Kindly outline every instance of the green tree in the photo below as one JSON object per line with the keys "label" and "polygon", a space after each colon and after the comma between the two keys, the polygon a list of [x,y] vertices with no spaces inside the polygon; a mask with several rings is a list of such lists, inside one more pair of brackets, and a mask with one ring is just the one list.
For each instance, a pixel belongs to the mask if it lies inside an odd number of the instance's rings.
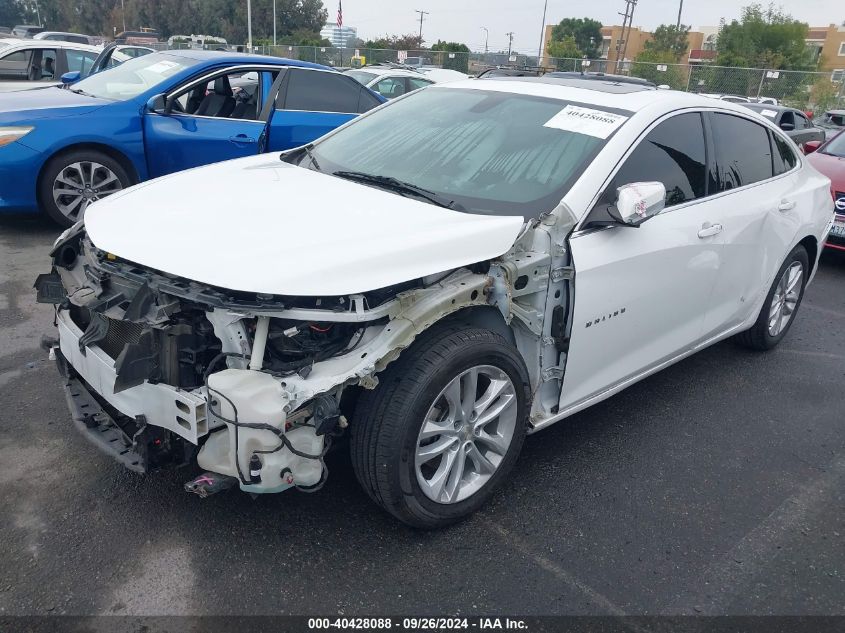
{"label": "green tree", "polygon": [[[442,51],[435,62],[444,68],[456,70],[464,73],[468,73],[469,57],[470,50],[466,44],[454,42],[447,42],[439,40],[431,47],[431,51]],[[455,53],[454,57],[450,58],[448,53]]]}
{"label": "green tree", "polygon": [[595,59],[599,57],[599,47],[602,41],[601,29],[603,24],[589,18],[566,18],[553,28],[551,40],[561,42],[570,37],[574,38],[577,48],[586,58]]}
{"label": "green tree", "polygon": [[684,25],[680,25],[680,29],[677,25],[659,25],[654,32],[652,39],[646,42],[644,48],[647,51],[658,53],[670,53],[674,59],[675,62],[679,61],[688,48],[688,34],[691,27]]}
{"label": "green tree", "polygon": [[720,33],[717,44],[717,54],[716,64],[722,66],[799,70],[809,70],[815,67],[811,52],[804,42],[809,26],[805,23],[800,22],[771,5],[765,9],[758,3],[743,8],[740,21],[735,20],[725,26]]}
{"label": "green tree", "polygon": [[579,69],[579,63],[575,61],[584,57],[583,53],[578,48],[574,36],[568,36],[560,41],[553,40],[548,43],[547,48],[547,53],[554,61],[555,69],[562,71],[574,71]]}
{"label": "green tree", "polygon": [[645,49],[635,59],[631,69],[631,75],[646,79],[658,85],[668,85],[672,88],[682,90],[686,88],[688,76],[686,66],[680,66],[675,52],[670,50]]}

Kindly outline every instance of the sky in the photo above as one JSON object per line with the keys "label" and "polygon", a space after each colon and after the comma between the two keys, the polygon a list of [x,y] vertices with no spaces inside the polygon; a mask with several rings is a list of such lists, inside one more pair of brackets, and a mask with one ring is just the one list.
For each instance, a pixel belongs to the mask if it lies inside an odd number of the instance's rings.
{"label": "sky", "polygon": [[[483,50],[485,41],[484,26],[489,30],[489,47],[491,51],[508,49],[508,31],[514,31],[513,47],[516,51],[536,54],[540,41],[544,0],[343,0],[343,25],[358,27],[358,36],[364,40],[387,34],[417,33],[419,29],[419,14],[415,13],[417,9],[429,12],[423,23],[423,39],[429,44],[439,39],[466,43],[473,50]],[[605,24],[621,24],[622,18],[618,13],[624,11],[624,0],[548,0],[546,24],[556,23],[566,17],[589,17]],[[696,26],[715,26],[723,16],[728,22],[739,17],[741,7],[753,2],[741,0],[684,0],[682,22]],[[786,13],[813,26],[845,23],[845,2],[841,0],[783,0],[780,4]],[[638,0],[632,25],[650,30],[662,23],[676,23],[679,0]],[[329,13],[329,22],[335,22],[337,11],[337,0],[322,0]]]}

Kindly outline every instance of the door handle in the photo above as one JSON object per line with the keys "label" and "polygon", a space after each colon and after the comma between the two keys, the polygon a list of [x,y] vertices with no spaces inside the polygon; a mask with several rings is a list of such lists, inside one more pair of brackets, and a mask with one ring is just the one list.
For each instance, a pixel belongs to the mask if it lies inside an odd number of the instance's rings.
{"label": "door handle", "polygon": [[697,234],[699,238],[703,239],[708,237],[715,236],[723,230],[723,226],[720,224],[715,224],[705,223],[702,227]]}
{"label": "door handle", "polygon": [[230,142],[237,143],[248,144],[255,143],[257,140],[244,134],[240,134],[233,136],[229,137]]}
{"label": "door handle", "polygon": [[791,210],[796,206],[796,201],[789,201],[784,199],[779,203],[778,208],[779,211],[784,212]]}

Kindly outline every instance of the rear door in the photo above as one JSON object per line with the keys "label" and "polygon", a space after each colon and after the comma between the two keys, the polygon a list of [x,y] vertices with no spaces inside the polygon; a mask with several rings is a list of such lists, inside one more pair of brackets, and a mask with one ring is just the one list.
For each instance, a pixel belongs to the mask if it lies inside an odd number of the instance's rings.
{"label": "rear door", "polygon": [[263,106],[264,86],[272,85],[278,69],[241,66],[216,72],[187,82],[167,94],[167,101],[172,104],[172,109],[144,113],[144,142],[150,178],[210,163],[257,154],[264,141],[266,119]]}
{"label": "rear door", "polygon": [[355,117],[359,113],[367,111],[381,103],[370,91],[353,79],[335,71],[304,68],[289,68],[279,80],[274,107],[268,111],[269,122],[266,147],[267,151],[282,151],[309,143]]}
{"label": "rear door", "polygon": [[722,229],[717,238],[721,247],[719,276],[706,317],[705,336],[717,335],[743,322],[754,312],[762,294],[767,292],[772,276],[779,267],[795,232],[799,205],[807,203],[800,188],[796,151],[793,145],[750,118],[728,113],[710,113],[708,117],[718,181],[718,204],[714,220]]}
{"label": "rear door", "polygon": [[[714,187],[708,178],[706,145],[701,112],[686,112],[665,118],[650,129],[627,155],[594,206],[569,241],[575,270],[575,299],[573,328],[560,404],[562,410],[585,401],[691,349],[701,340],[703,323],[718,274],[720,249],[712,229],[718,215],[718,203],[707,197]],[[665,210],[636,228],[611,224],[607,209],[615,201],[617,188],[628,183],[660,180],[666,188]]]}

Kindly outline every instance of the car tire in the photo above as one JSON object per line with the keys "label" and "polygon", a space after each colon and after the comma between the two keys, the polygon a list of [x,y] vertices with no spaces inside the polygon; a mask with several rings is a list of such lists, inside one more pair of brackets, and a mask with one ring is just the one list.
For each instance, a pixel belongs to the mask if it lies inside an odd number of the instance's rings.
{"label": "car tire", "polygon": [[48,161],[41,173],[38,184],[38,201],[43,212],[54,221],[64,227],[69,227],[81,218],[85,208],[92,202],[112,194],[134,184],[134,180],[121,163],[105,153],[97,150],[79,149],[59,154]]}
{"label": "car tire", "polygon": [[[464,519],[478,509],[507,477],[517,459],[524,440],[531,395],[526,367],[518,351],[500,335],[486,329],[447,325],[434,327],[423,335],[379,376],[378,387],[361,393],[350,428],[350,448],[354,472],[361,485],[375,502],[401,521],[415,528],[435,529]],[[455,415],[450,402],[454,402],[456,380],[461,396],[459,409],[468,409],[471,401],[473,410]]]}
{"label": "car tire", "polygon": [[810,269],[809,257],[805,248],[799,244],[788,256],[778,271],[767,295],[757,319],[752,327],[748,330],[736,335],[735,340],[741,345],[748,348],[763,351],[772,349],[783,339],[794,321],[802,300]]}

